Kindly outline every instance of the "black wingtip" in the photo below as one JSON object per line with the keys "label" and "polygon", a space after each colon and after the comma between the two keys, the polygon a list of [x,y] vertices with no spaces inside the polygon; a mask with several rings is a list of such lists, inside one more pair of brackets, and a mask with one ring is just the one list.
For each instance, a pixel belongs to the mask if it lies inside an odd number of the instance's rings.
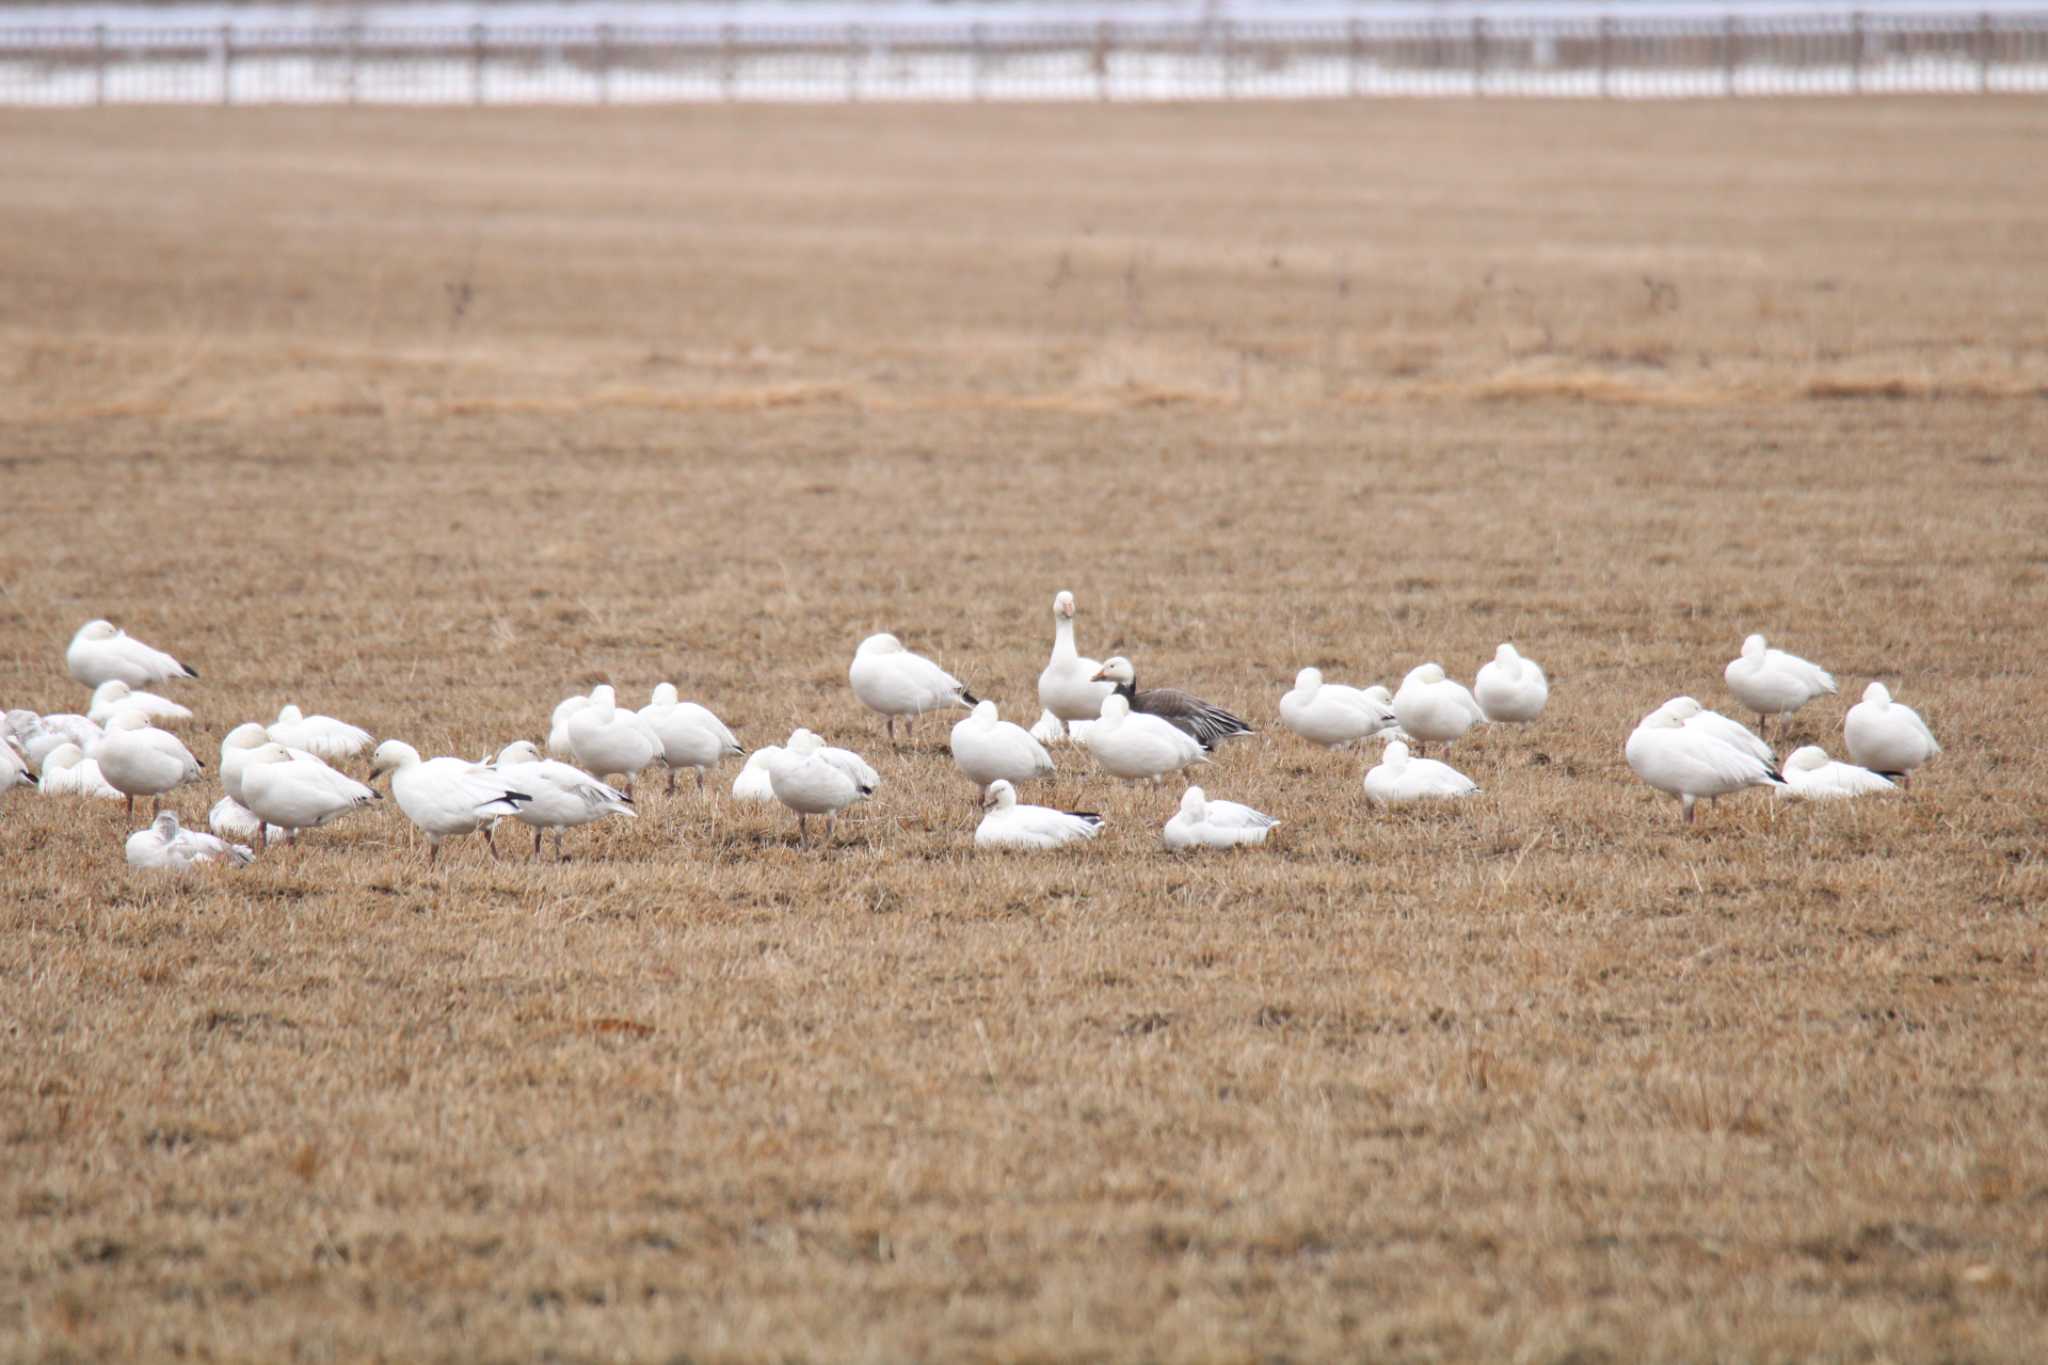
{"label": "black wingtip", "polygon": [[1770,782],[1780,785],[1789,785],[1779,770],[1772,768],[1766,769],[1766,776]]}
{"label": "black wingtip", "polygon": [[970,707],[978,706],[980,699],[969,690],[964,687],[961,690],[961,696],[965,704]]}
{"label": "black wingtip", "polygon": [[1908,774],[1903,771],[1894,771],[1878,770],[1878,775],[1896,783],[1902,781]]}
{"label": "black wingtip", "polygon": [[198,671],[190,666],[186,665],[181,662],[179,667],[182,669],[184,676],[195,679],[200,677]]}

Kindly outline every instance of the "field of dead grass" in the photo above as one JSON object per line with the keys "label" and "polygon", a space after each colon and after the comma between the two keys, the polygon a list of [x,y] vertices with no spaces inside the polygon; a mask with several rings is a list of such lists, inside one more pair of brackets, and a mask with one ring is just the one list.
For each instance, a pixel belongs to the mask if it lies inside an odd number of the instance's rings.
{"label": "field of dead grass", "polygon": [[[1827,1360],[2038,1360],[2048,1321],[2041,664],[2048,645],[2048,191],[2022,170],[2048,130],[2041,103],[1919,100],[1755,105],[385,112],[138,111],[0,116],[1,704],[77,708],[61,651],[79,621],[106,614],[195,663],[196,749],[291,699],[443,753],[538,736],[555,699],[607,677],[631,700],[670,678],[761,744],[802,722],[869,754],[885,783],[829,849],[797,848],[788,816],[650,791],[641,818],[571,834],[572,862],[534,866],[454,845],[435,874],[395,810],[348,820],[233,876],[145,877],[122,866],[120,808],[10,795],[0,809],[0,1354],[11,1358]],[[1058,857],[975,856],[973,798],[931,721],[893,751],[844,685],[853,644],[892,628],[1028,722],[1057,588],[1080,595],[1082,647],[1233,704],[1265,732],[1219,759],[1205,785],[1284,818],[1276,848],[1176,859],[1156,845],[1178,789],[1118,789],[1067,753],[1052,795],[1108,813],[1099,843]],[[1908,797],[1816,810],[1736,798],[1687,831],[1621,762],[1633,720],[1678,691],[1727,706],[1719,670],[1751,629],[1833,667],[1846,694],[1800,713],[1794,732],[1837,749],[1845,706],[1875,676],[1928,715],[1948,750]],[[1361,683],[1436,657],[1464,678],[1507,637],[1551,668],[1551,714],[1456,750],[1487,793],[1454,809],[1386,815],[1362,807],[1360,757],[1313,750],[1278,729],[1276,699],[1304,663]]]}

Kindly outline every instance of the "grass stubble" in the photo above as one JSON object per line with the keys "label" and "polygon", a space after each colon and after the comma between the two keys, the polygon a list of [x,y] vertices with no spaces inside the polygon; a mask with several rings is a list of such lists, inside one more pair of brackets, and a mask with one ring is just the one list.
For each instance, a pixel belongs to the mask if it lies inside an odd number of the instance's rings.
{"label": "grass stubble", "polygon": [[[0,698],[49,710],[83,704],[60,659],[78,622],[105,613],[196,663],[197,750],[291,699],[438,752],[478,753],[540,730],[555,699],[607,677],[630,702],[671,678],[759,745],[802,722],[869,755],[885,782],[830,850],[797,848],[787,815],[643,787],[642,818],[571,833],[571,862],[532,866],[456,845],[435,875],[395,809],[350,819],[235,875],[143,876],[123,867],[119,807],[10,796],[1,815],[0,1352],[10,1357],[908,1359],[2037,1359],[2048,1316],[2040,673],[2048,570],[2046,191],[2015,169],[2045,131],[2038,102],[1601,106],[0,114],[5,480]],[[1054,857],[975,856],[973,793],[943,756],[944,719],[892,751],[844,685],[856,640],[891,628],[1030,723],[1057,588],[1078,592],[1081,647],[1234,705],[1263,730],[1200,777],[1284,819],[1275,848],[1179,859],[1156,846],[1178,788],[1118,788],[1066,751],[1051,797],[1109,815],[1099,843]],[[1929,716],[1948,750],[1908,797],[1817,809],[1729,799],[1688,830],[1621,762],[1629,726],[1675,692],[1729,706],[1718,673],[1750,629],[1833,667],[1844,688],[1790,727],[1839,753],[1840,715],[1872,676]],[[1550,714],[1457,746],[1483,797],[1412,815],[1365,810],[1359,756],[1315,751],[1279,729],[1276,699],[1302,664],[1360,683],[1435,657],[1465,678],[1507,637],[1552,670]],[[213,786],[173,803],[196,823]]]}

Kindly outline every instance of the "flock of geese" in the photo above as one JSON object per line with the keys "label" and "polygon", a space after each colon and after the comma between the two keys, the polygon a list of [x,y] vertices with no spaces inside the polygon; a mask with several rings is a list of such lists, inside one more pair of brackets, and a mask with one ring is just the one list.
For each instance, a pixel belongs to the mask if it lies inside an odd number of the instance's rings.
{"label": "flock of geese", "polygon": [[[127,837],[127,862],[140,867],[183,869],[201,863],[247,864],[273,838],[288,841],[384,799],[372,783],[389,773],[391,799],[427,839],[431,866],[444,839],[481,831],[495,859],[494,827],[507,818],[532,829],[534,858],[551,832],[559,859],[565,830],[614,815],[634,817],[633,785],[648,770],[695,771],[700,795],[708,797],[708,775],[728,759],[746,758],[730,790],[735,801],[778,802],[797,816],[799,841],[810,841],[809,819],[822,816],[830,841],[840,812],[875,793],[882,779],[862,757],[805,729],[749,754],[716,714],[662,682],[638,711],[620,706],[609,683],[554,707],[545,747],[515,740],[489,761],[423,756],[410,744],[287,704],[274,722],[239,724],[221,742],[217,770],[223,795],[209,813],[210,834],[181,826],[175,812],[156,809],[168,793],[201,779],[206,768],[172,730],[193,718],[189,708],[144,688],[199,676],[177,659],[98,619],[78,629],[65,654],[69,676],[94,690],[85,714],[8,710],[0,736],[0,793],[31,782],[44,794],[122,799],[151,798],[153,823]],[[1142,689],[1129,659],[1093,660],[1077,653],[1073,594],[1055,596],[1052,656],[1037,680],[1041,715],[1029,729],[1000,718],[996,705],[889,633],[861,641],[848,673],[859,702],[883,717],[890,740],[929,712],[968,711],[950,730],[952,762],[983,796],[974,844],[985,849],[1048,849],[1097,836],[1104,817],[1021,802],[1017,786],[1054,775],[1053,744],[1082,748],[1104,775],[1151,783],[1208,763],[1223,745],[1256,732],[1228,709],[1178,689]],[[1470,796],[1479,786],[1426,748],[1453,745],[1482,723],[1532,723],[1543,715],[1550,691],[1542,667],[1504,642],[1467,689],[1432,662],[1411,669],[1397,690],[1326,682],[1318,668],[1303,668],[1278,704],[1281,723],[1301,739],[1330,749],[1377,741],[1385,749],[1364,775],[1364,795],[1379,806]],[[1926,723],[1874,680],[1843,720],[1849,763],[1808,745],[1779,763],[1763,735],[1682,695],[1645,715],[1624,746],[1628,766],[1650,787],[1676,797],[1689,824],[1697,803],[1763,785],[1806,800],[1845,798],[1892,790],[1941,751]],[[1723,675],[1731,695],[1759,719],[1759,730],[1838,688],[1828,672],[1751,634]],[[1191,784],[1161,835],[1169,850],[1262,844],[1279,821]],[[369,753],[367,783],[342,770]]]}

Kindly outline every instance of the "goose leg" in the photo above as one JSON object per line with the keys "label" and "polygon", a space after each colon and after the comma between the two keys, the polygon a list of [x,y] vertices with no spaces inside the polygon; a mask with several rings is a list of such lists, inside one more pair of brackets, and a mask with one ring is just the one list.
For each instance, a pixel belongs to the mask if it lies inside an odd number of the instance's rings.
{"label": "goose leg", "polygon": [[805,814],[799,813],[799,834],[800,844],[807,843],[807,826]]}
{"label": "goose leg", "polygon": [[439,844],[437,840],[430,839],[429,844],[429,864],[430,868],[434,867],[437,863],[438,852]]}
{"label": "goose leg", "polygon": [[676,776],[674,768],[672,766],[669,771],[669,776],[667,794],[672,797],[675,795],[676,787]]}
{"label": "goose leg", "polygon": [[537,861],[541,851],[543,832],[542,827],[536,826],[535,830],[534,843],[530,861]]}
{"label": "goose leg", "polygon": [[134,795],[132,793],[126,795],[127,809],[127,814],[131,821],[134,814]]}
{"label": "goose leg", "polygon": [[1695,800],[1689,796],[1681,796],[1683,815],[1683,822],[1689,826],[1695,823]]}
{"label": "goose leg", "polygon": [[706,783],[705,769],[699,766],[696,770],[697,783],[701,798],[708,799],[708,789]]}
{"label": "goose leg", "polygon": [[890,742],[893,743],[895,739],[894,724],[894,715],[885,716],[885,723],[888,737]]}
{"label": "goose leg", "polygon": [[494,863],[500,860],[494,841],[494,831],[495,821],[483,826],[483,831],[486,840],[487,848]]}

